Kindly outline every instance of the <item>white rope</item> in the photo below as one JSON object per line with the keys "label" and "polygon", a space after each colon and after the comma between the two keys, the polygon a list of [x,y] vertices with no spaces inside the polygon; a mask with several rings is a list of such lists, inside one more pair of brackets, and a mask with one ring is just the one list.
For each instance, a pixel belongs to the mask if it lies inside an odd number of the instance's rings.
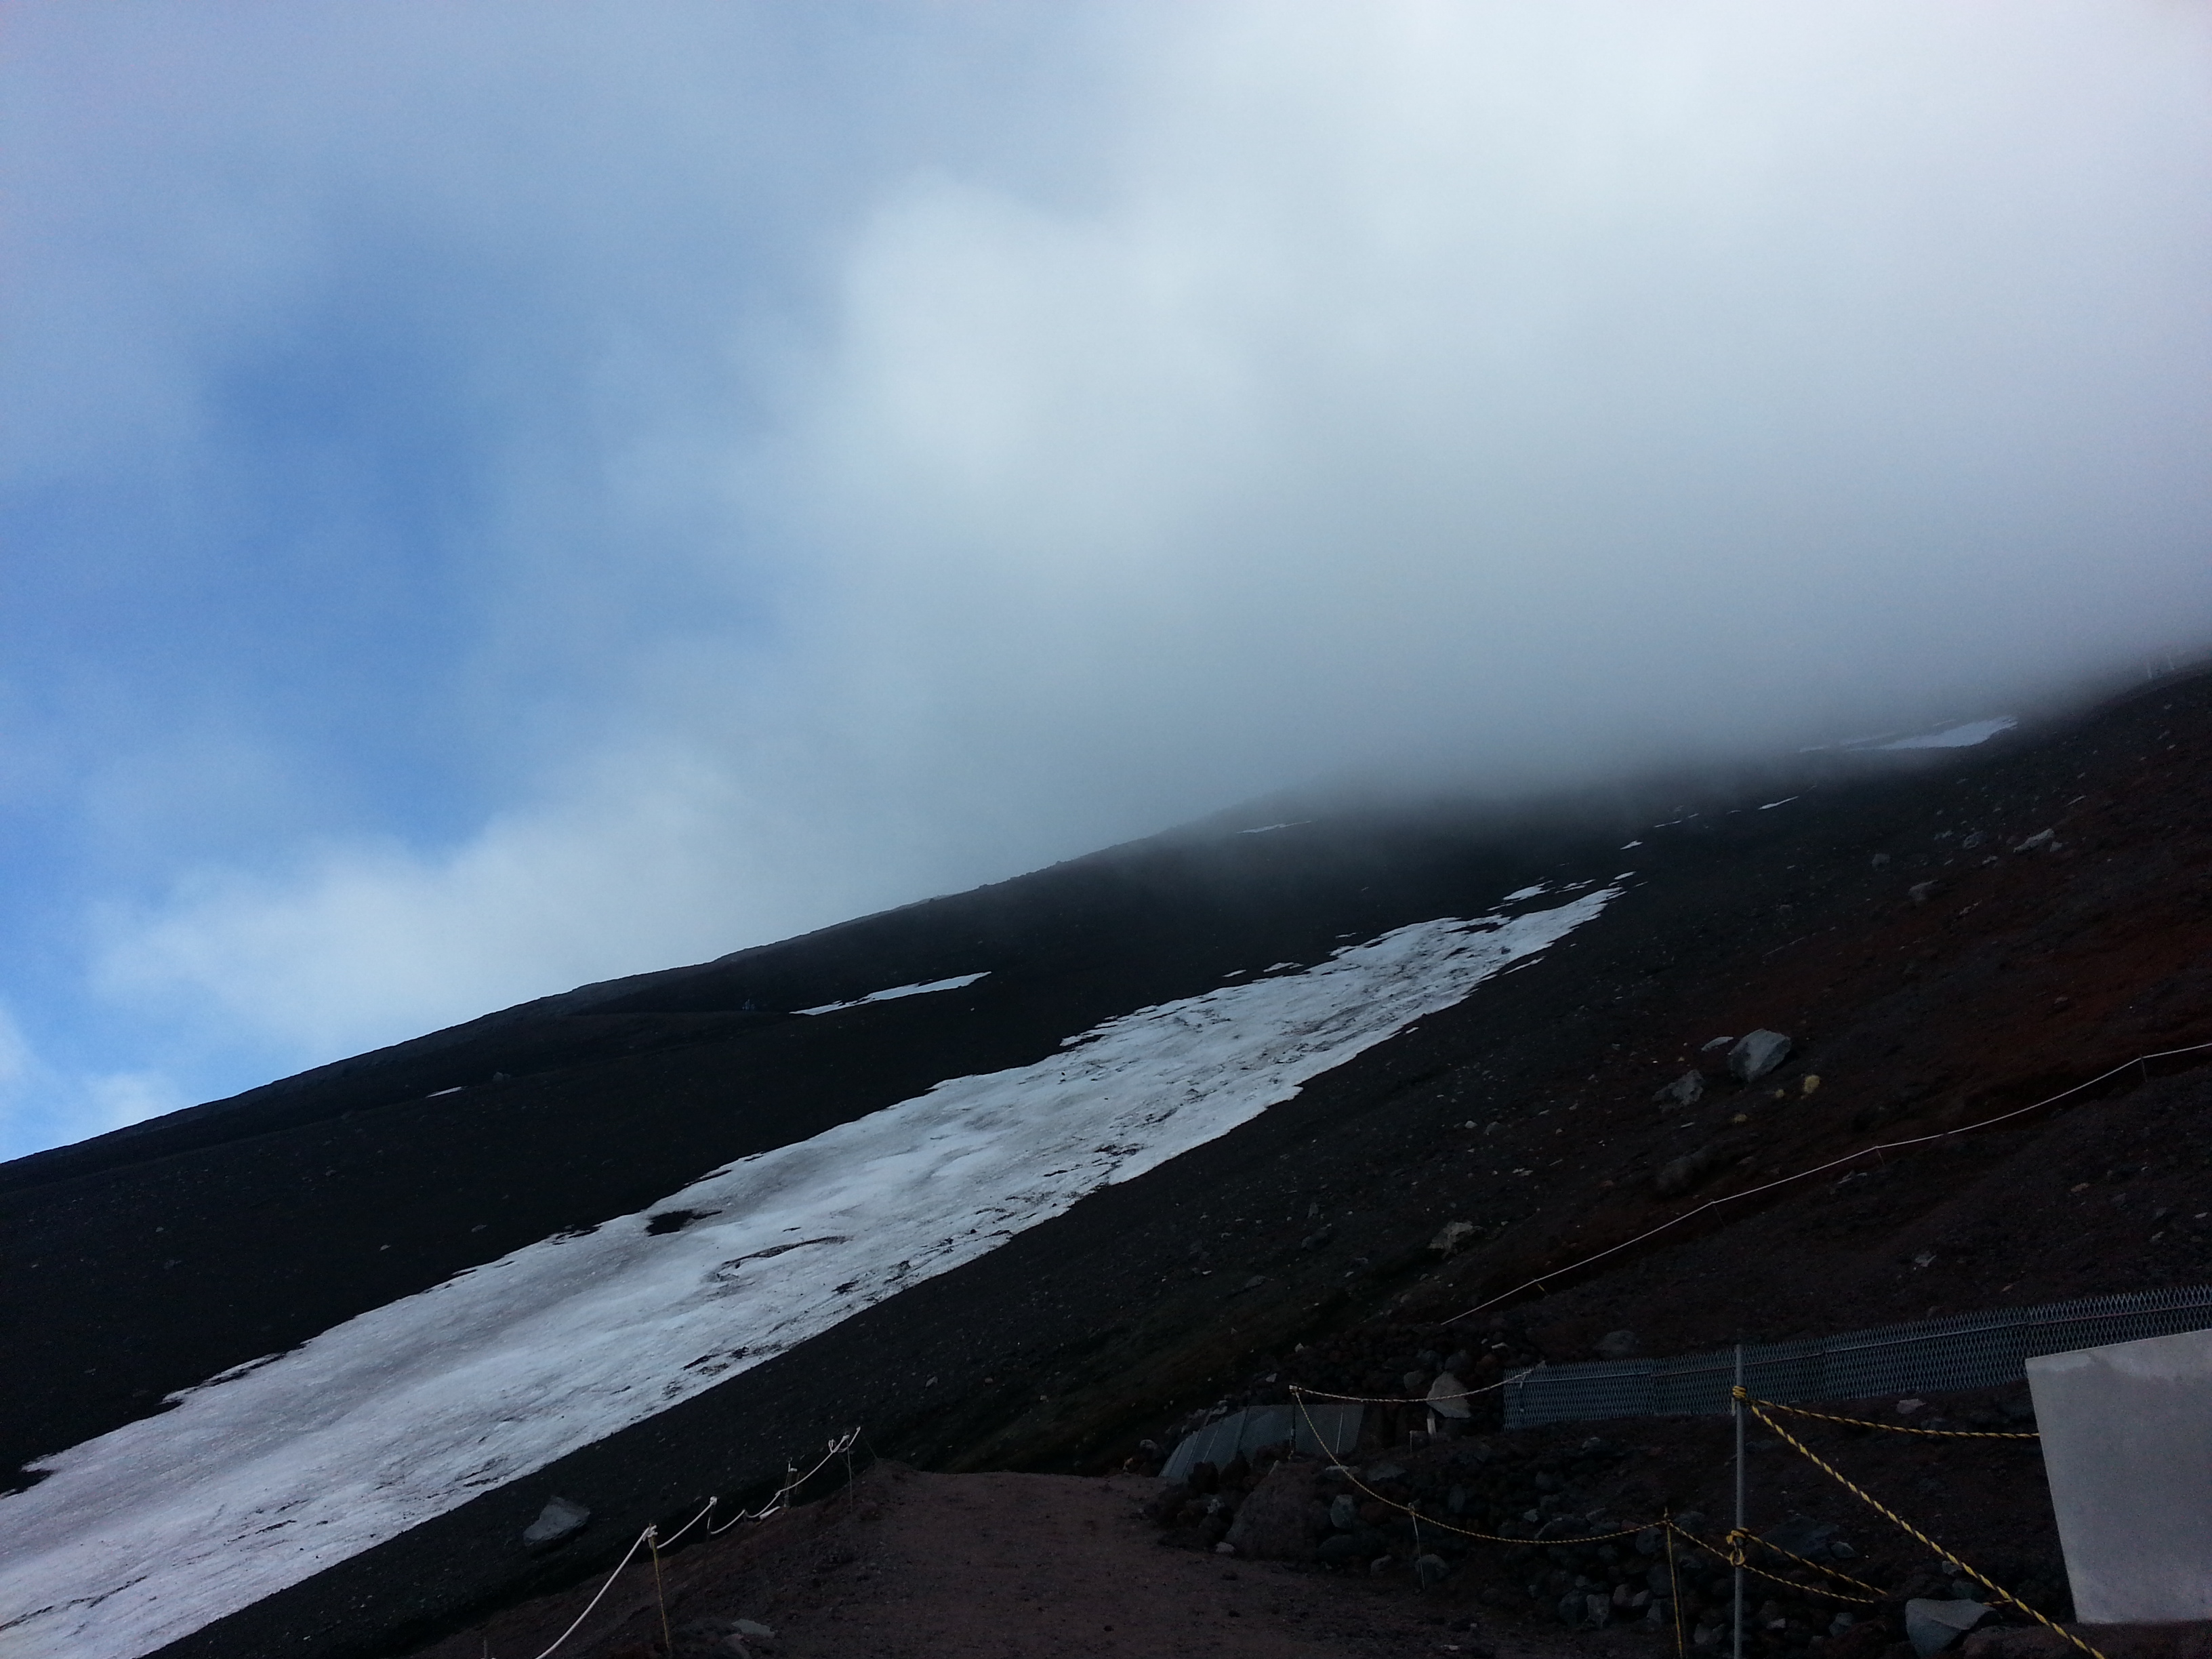
{"label": "white rope", "polygon": [[1537,1276],[1438,1322],[1449,1325],[1554,1279],[1563,1278],[1599,1261],[1628,1249],[1711,1209],[1823,1174],[1850,1163],[1893,1150],[1901,1150],[1971,1133],[2041,1109],[2089,1089],[2132,1067],[2142,1067],[2146,1077],[2148,1060],[2212,1049],[2212,1042],[2139,1055],[2089,1079],[2030,1104],[1954,1128],[1868,1147],[1806,1170],[1711,1200],[1618,1243],[1567,1265]]}
{"label": "white rope", "polygon": [[638,1551],[653,1534],[653,1528],[648,1526],[633,1543],[629,1551],[590,1602],[567,1630],[535,1658],[547,1659],[570,1638],[589,1616]]}

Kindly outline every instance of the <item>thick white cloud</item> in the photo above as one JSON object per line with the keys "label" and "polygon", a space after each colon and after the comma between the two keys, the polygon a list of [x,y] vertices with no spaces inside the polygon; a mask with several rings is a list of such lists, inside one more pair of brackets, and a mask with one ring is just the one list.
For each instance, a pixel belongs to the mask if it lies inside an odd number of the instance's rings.
{"label": "thick white cloud", "polygon": [[[499,239],[548,264],[601,343],[568,405],[501,410],[482,720],[528,734],[501,810],[444,846],[345,834],[196,868],[160,899],[106,908],[97,975],[107,995],[216,1020],[305,1060],[582,981],[699,957],[1084,850],[1273,787],[1352,770],[1513,782],[1821,735],[1904,713],[1976,714],[2212,631],[2203,433],[2212,412],[2212,38],[2201,15],[2161,5],[1264,5],[1134,10],[1059,44],[1091,55],[1082,97],[1055,114],[1016,100],[937,152],[854,162],[783,307],[698,302],[678,238],[655,235],[641,263],[564,239],[562,167],[532,154],[526,99],[480,117],[507,137],[436,187],[444,234],[481,200]],[[705,166],[653,100],[664,76],[702,110],[702,73],[629,44],[605,104],[641,120],[596,119],[592,174],[658,179],[656,207],[711,216],[766,175]]]}

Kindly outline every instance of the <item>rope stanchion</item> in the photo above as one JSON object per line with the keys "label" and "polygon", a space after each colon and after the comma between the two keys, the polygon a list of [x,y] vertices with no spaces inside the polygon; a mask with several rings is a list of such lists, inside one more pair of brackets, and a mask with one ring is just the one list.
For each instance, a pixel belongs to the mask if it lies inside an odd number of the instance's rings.
{"label": "rope stanchion", "polygon": [[638,1537],[595,1595],[568,1628],[535,1658],[548,1659],[574,1634],[593,1611],[636,1553],[652,1534],[653,1529],[648,1526]]}
{"label": "rope stanchion", "polygon": [[663,1631],[663,1650],[673,1653],[674,1645],[669,1626],[659,1543],[653,1528],[648,1528],[647,1535],[653,1568],[655,1599]]}
{"label": "rope stanchion", "polygon": [[1820,1176],[1862,1159],[1965,1135],[2043,1109],[2094,1087],[2132,1068],[2141,1067],[2146,1079],[2148,1060],[2212,1050],[2212,1042],[2141,1055],[2037,1102],[1970,1123],[1923,1135],[1871,1146],[1804,1170],[1710,1200],[1625,1240],[1562,1267],[1538,1275],[1438,1322],[1448,1326],[1625,1250],[1715,1208]]}
{"label": "rope stanchion", "polygon": [[1763,1409],[1768,1402],[1755,1400],[1739,1386],[1735,1394],[1746,1408],[1802,1455],[1885,1518],[1978,1583],[2055,1632],[2094,1659],[2106,1659],[2100,1651],[1987,1577],[1894,1512],[1793,1436]]}
{"label": "rope stanchion", "polygon": [[[659,1606],[665,1644],[670,1641],[660,1561],[661,1548],[670,1547],[710,1516],[720,1500],[711,1496],[698,1513],[665,1540],[659,1536],[657,1526],[649,1525],[641,1533],[592,1599],[568,1627],[534,1659],[550,1659],[584,1624],[642,1547],[650,1550],[654,1568],[656,1601]],[[707,1536],[719,1536],[745,1519],[763,1519],[776,1512],[788,1495],[842,1455],[848,1455],[861,1432],[858,1426],[831,1443],[824,1457],[805,1474],[788,1479],[758,1511],[740,1510],[720,1528],[708,1523]],[[787,1465],[787,1476],[793,1475],[793,1470]]]}
{"label": "rope stanchion", "polygon": [[1677,1659],[1686,1659],[1686,1645],[1683,1626],[1680,1595],[1674,1549],[1674,1535],[1678,1529],[1669,1510],[1662,1518],[1666,1529],[1665,1538],[1670,1603],[1676,1644]]}
{"label": "rope stanchion", "polygon": [[787,1480],[758,1510],[740,1510],[720,1527],[709,1526],[708,1536],[720,1536],[744,1521],[763,1519],[779,1511],[786,1498],[840,1455],[848,1455],[861,1435],[861,1428],[857,1426],[841,1437],[830,1443],[825,1455],[804,1474],[796,1474],[794,1466],[787,1465]]}
{"label": "rope stanchion", "polygon": [[[1842,1601],[1871,1604],[1884,1600],[1884,1593],[1871,1584],[1794,1553],[1746,1529],[1737,1528],[1727,1534],[1724,1549],[1716,1550],[1713,1546],[1686,1533],[1683,1534],[1732,1565],[1795,1590],[1803,1590]],[[1869,1594],[1855,1595],[1820,1585],[1804,1583],[1757,1566],[1749,1560],[1743,1547],[1747,1541],[1785,1557],[1808,1569],[1844,1580]]]}
{"label": "rope stanchion", "polygon": [[[1642,1522],[1615,1531],[1586,1537],[1527,1539],[1481,1533],[1443,1522],[1370,1489],[1350,1468],[1340,1462],[1334,1466],[1350,1484],[1370,1499],[1414,1518],[1418,1524],[1425,1524],[1457,1536],[1516,1547],[1534,1545],[1564,1546],[1600,1543],[1632,1536],[1651,1528],[1658,1522]],[[1327,1446],[1299,1397],[1296,1403],[1317,1445]],[[1293,1395],[1302,1396],[1304,1390],[1293,1389]]]}
{"label": "rope stanchion", "polygon": [[2039,1440],[2039,1431],[2011,1431],[1939,1430],[1844,1417],[1772,1402],[1760,1402],[1771,1409],[1797,1416],[1847,1425],[1922,1437],[1971,1439]]}

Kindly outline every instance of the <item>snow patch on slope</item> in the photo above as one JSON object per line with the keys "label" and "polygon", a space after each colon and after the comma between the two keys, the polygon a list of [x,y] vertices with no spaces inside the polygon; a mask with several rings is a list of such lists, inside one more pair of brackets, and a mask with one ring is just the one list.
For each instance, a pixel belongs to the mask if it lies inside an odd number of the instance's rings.
{"label": "snow patch on slope", "polygon": [[[1104,1187],[1131,1179],[1228,1132],[1595,916],[1620,890],[1616,885],[1534,914],[1417,923],[1340,951],[1309,970],[1221,988],[1109,1020],[1034,1065],[942,1082],[925,1094],[715,1172],[641,1212],[537,1243],[173,1397],[177,1407],[43,1461],[49,1479],[0,1503],[0,1626],[10,1659],[132,1659],[763,1362],[914,1284],[960,1267]],[[652,1212],[681,1209],[699,1218],[655,1232]]]}
{"label": "snow patch on slope", "polygon": [[2016,717],[2004,716],[1960,724],[1937,732],[1901,738],[1875,745],[1883,750],[1957,748],[1977,745],[2018,726]]}
{"label": "snow patch on slope", "polygon": [[873,1003],[965,988],[988,976],[989,969],[928,982],[911,984],[880,990],[856,999],[799,1010],[802,1015],[821,1015]]}

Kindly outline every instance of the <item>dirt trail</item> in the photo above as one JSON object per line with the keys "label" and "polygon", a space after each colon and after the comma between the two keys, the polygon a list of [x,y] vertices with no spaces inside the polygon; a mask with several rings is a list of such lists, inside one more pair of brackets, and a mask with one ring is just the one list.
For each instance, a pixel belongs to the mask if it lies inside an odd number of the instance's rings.
{"label": "dirt trail", "polygon": [[[946,1475],[880,1464],[846,1494],[672,1556],[662,1566],[667,1620],[679,1654],[732,1651],[712,1645],[730,1620],[750,1618],[775,1632],[754,1651],[784,1659],[1061,1659],[1075,1655],[1238,1659],[1364,1659],[1452,1653],[1550,1659],[1565,1644],[1515,1629],[1449,1629],[1470,1620],[1447,1592],[1424,1598],[1401,1583],[1355,1583],[1288,1566],[1161,1548],[1138,1511],[1160,1483],[1139,1477],[1086,1478],[1011,1474]],[[639,1659],[665,1652],[650,1563],[634,1565],[557,1659]],[[526,1604],[421,1652],[418,1659],[533,1659],[574,1618],[596,1584]]]}

